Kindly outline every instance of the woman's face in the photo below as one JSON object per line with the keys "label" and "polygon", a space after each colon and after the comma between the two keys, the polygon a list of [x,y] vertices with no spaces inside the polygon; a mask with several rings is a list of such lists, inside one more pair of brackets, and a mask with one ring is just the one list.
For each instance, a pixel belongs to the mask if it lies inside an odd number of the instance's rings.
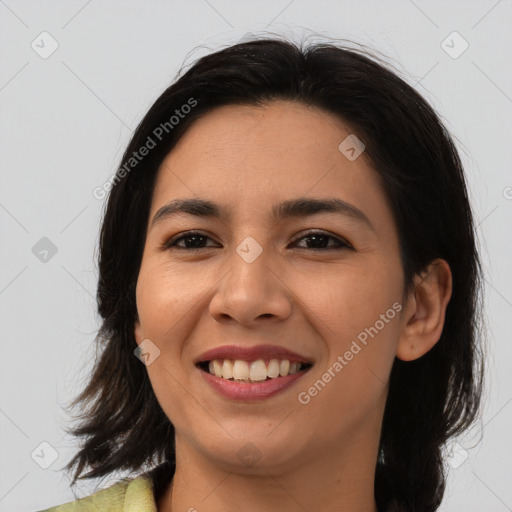
{"label": "woman's face", "polygon": [[[148,221],[148,229],[136,293],[139,320],[134,327],[137,343],[151,354],[147,369],[156,397],[177,431],[177,448],[231,470],[255,472],[265,469],[294,467],[323,455],[337,457],[352,451],[376,450],[387,392],[387,383],[403,324],[401,309],[403,278],[396,227],[385,196],[364,152],[354,160],[349,138],[343,151],[338,147],[352,132],[332,114],[294,102],[276,101],[264,107],[230,106],[218,108],[195,122],[163,162],[158,174]],[[271,215],[280,203],[299,199],[334,200],[350,205],[335,212],[320,208],[275,217]],[[179,212],[161,216],[153,223],[154,216],[167,202],[192,199],[216,203],[221,216]],[[229,373],[232,365],[238,380],[248,371],[258,382],[230,381],[208,373],[209,350],[227,346],[238,350],[218,353],[212,370]],[[278,370],[286,373],[288,359],[313,365],[289,377],[274,376]],[[279,349],[290,350],[295,356],[279,353]],[[196,363],[206,360],[205,371]],[[181,238],[193,230],[197,236]],[[253,353],[242,350],[259,346]]]}

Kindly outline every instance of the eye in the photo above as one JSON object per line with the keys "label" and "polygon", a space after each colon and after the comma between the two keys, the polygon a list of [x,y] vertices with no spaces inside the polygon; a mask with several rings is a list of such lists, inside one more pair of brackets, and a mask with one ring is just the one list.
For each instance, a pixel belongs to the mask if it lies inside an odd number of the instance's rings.
{"label": "eye", "polygon": [[[302,249],[309,249],[314,251],[337,250],[345,248],[352,249],[350,244],[342,239],[334,236],[322,231],[313,231],[307,233],[293,242],[295,244],[300,241],[305,240],[314,246],[310,247],[299,247]],[[181,250],[195,250],[207,248],[204,244],[209,240],[213,240],[209,236],[200,232],[192,231],[175,238],[171,239],[164,244],[162,248],[164,250],[174,248]],[[328,242],[330,240],[334,241],[334,244],[329,245]],[[215,245],[211,245],[208,247],[215,247]]]}
{"label": "eye", "polygon": [[[210,237],[203,233],[199,232],[195,232],[191,231],[177,238],[171,239],[165,243],[162,249],[167,249],[176,248],[180,249],[189,250],[201,249],[206,248],[203,244],[206,240],[212,240]],[[185,243],[185,247],[177,243],[182,241],[186,242]],[[191,246],[187,247],[187,241],[191,241],[190,245]]]}
{"label": "eye", "polygon": [[[294,244],[298,241],[305,240],[310,241],[314,247],[305,247],[306,249],[310,249],[314,251],[337,250],[345,248],[350,250],[352,247],[349,243],[340,238],[334,236],[326,232],[320,231],[310,231],[301,237],[295,240]],[[335,241],[334,245],[326,245],[329,239]]]}

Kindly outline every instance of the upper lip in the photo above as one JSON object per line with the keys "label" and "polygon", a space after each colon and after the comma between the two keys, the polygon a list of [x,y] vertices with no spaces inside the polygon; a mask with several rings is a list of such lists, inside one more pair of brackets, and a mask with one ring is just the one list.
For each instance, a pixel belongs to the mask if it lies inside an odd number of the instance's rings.
{"label": "upper lip", "polygon": [[281,346],[264,344],[254,346],[250,347],[237,345],[224,345],[208,350],[198,357],[195,362],[196,364],[217,359],[241,360],[250,361],[254,361],[258,359],[285,359],[294,362],[307,363],[311,364],[314,362],[309,358],[287,349]]}

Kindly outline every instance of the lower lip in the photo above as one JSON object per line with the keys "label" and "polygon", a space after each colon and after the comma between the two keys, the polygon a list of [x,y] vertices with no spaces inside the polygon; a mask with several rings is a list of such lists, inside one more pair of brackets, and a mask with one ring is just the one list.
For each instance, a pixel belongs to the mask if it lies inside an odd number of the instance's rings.
{"label": "lower lip", "polygon": [[305,371],[301,371],[295,374],[284,377],[279,377],[260,382],[252,383],[248,383],[237,381],[231,381],[217,377],[201,369],[199,369],[207,383],[211,385],[214,390],[227,398],[241,400],[252,400],[265,399],[277,395],[290,387],[295,382],[308,372],[309,369]]}

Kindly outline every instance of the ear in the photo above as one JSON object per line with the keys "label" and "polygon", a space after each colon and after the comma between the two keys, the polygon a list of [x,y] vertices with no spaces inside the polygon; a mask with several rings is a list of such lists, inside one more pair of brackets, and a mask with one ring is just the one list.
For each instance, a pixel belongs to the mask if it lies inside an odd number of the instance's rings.
{"label": "ear", "polygon": [[430,350],[440,339],[444,324],[446,309],[452,294],[452,275],[448,263],[442,259],[437,259],[432,261],[424,271],[414,277],[414,288],[409,294],[403,317],[403,324],[397,348],[396,357],[404,361],[414,360],[422,356]]}
{"label": "ear", "polygon": [[140,344],[144,339],[142,335],[142,328],[137,314],[137,318],[134,325],[134,335],[137,345],[141,345]]}

